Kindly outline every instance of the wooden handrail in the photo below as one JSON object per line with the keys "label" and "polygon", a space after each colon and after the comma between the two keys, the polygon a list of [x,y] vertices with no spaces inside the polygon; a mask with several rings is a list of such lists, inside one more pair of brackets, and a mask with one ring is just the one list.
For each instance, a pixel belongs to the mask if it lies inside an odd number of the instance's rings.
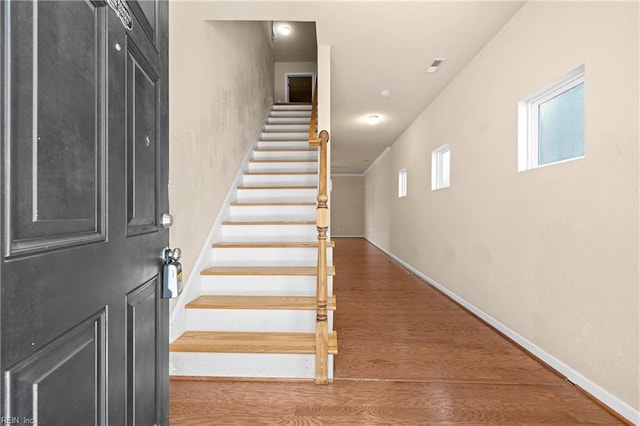
{"label": "wooden handrail", "polygon": [[327,256],[327,233],[329,226],[329,217],[327,186],[327,146],[329,139],[329,134],[325,129],[316,136],[317,104],[317,81],[313,99],[309,137],[309,145],[320,147],[319,160],[318,189],[316,219],[316,225],[318,233],[317,284],[316,295],[316,372],[315,384],[328,384],[328,350],[329,346],[327,308],[328,299]]}

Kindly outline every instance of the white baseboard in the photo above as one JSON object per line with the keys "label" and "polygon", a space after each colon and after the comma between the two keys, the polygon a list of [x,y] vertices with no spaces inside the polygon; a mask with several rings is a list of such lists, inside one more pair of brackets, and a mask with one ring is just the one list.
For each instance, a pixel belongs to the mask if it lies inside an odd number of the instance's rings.
{"label": "white baseboard", "polygon": [[414,267],[377,244],[365,236],[367,240],[402,266],[464,307],[494,328],[525,349],[550,367],[555,370],[621,416],[636,425],[640,425],[640,411],[634,408],[610,393],[605,389],[590,380],[560,360],[551,355],[501,322],[436,281],[432,279]]}
{"label": "white baseboard", "polygon": [[236,193],[236,188],[242,183],[243,173],[247,169],[248,163],[261,135],[263,126],[270,112],[272,104],[269,104],[254,136],[252,143],[248,146],[245,155],[231,184],[224,200],[221,205],[216,218],[193,266],[192,270],[181,294],[177,299],[170,316],[170,336],[169,341],[172,342],[186,331],[186,304],[201,294],[201,284],[199,272],[209,266],[211,253],[211,248],[212,244],[220,240],[222,231],[222,223],[230,214],[230,205]]}
{"label": "white baseboard", "polygon": [[332,235],[332,238],[365,238],[365,236],[363,235],[352,235],[346,234],[342,235],[334,235],[336,234]]}

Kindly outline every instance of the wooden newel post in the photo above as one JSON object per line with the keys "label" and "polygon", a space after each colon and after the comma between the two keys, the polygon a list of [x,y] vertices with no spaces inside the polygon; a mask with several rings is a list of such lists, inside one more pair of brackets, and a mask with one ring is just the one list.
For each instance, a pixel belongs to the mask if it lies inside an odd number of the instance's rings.
{"label": "wooden newel post", "polygon": [[327,146],[329,135],[327,131],[323,130],[319,136],[320,155],[319,166],[319,189],[317,200],[316,224],[318,233],[317,292],[316,344],[316,384],[328,384],[328,332],[327,309],[328,290],[327,285],[327,233],[329,226],[329,217],[327,186]]}

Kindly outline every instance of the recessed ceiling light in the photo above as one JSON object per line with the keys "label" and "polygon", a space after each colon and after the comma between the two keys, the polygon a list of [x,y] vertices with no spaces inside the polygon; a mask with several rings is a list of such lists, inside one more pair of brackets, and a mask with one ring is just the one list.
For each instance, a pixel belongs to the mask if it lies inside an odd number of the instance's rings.
{"label": "recessed ceiling light", "polygon": [[283,35],[285,36],[289,35],[291,31],[291,27],[287,25],[282,25],[278,27],[278,32]]}
{"label": "recessed ceiling light", "polygon": [[434,58],[434,59],[431,65],[425,72],[425,73],[429,73],[431,74],[437,72],[440,68],[447,60],[447,58]]}
{"label": "recessed ceiling light", "polygon": [[380,92],[380,97],[385,98],[389,98],[391,95],[390,90],[385,89]]}
{"label": "recessed ceiling light", "polygon": [[379,115],[377,115],[373,114],[373,115],[368,116],[367,121],[368,124],[372,126],[376,125],[379,123],[380,119]]}

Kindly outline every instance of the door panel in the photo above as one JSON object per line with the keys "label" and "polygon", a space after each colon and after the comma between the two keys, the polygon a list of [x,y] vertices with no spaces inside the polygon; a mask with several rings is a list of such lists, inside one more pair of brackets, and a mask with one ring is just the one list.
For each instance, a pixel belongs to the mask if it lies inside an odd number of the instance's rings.
{"label": "door panel", "polygon": [[[8,123],[13,137],[8,141],[11,158],[7,172],[11,179],[8,204],[9,213],[7,230],[10,235],[9,256],[104,240],[104,211],[103,194],[104,189],[105,115],[104,79],[105,71],[105,10],[84,2],[59,3],[45,2],[36,7],[30,2],[13,2],[11,15],[29,24],[16,27],[11,36],[11,84],[20,91],[11,96],[12,120]],[[70,29],[70,19],[79,21]]]}
{"label": "door panel", "polygon": [[158,373],[156,369],[158,364],[156,349],[161,338],[155,325],[161,320],[161,301],[159,289],[159,277],[155,278],[136,289],[127,296],[127,412],[128,424],[146,425],[153,424],[154,419],[158,417],[161,403],[160,394],[155,391],[158,385],[155,379]]}
{"label": "door panel", "polygon": [[158,25],[158,2],[154,0],[140,0],[142,1],[132,2],[131,5],[132,11],[139,21],[140,25],[150,41],[157,47],[158,42],[156,29]]}
{"label": "door panel", "polygon": [[[46,425],[159,425],[168,423],[168,300],[161,299],[160,254],[168,242],[168,231],[159,227],[161,214],[168,210],[167,2],[154,4],[155,44],[133,13],[133,29],[128,32],[104,1],[3,1],[0,10],[2,50],[1,107],[2,187],[0,215],[3,231],[0,270],[0,364],[3,395],[0,414]],[[123,4],[146,11],[133,0]]]}
{"label": "door panel", "polygon": [[[102,311],[83,322],[22,361],[6,372],[5,392],[13,396],[5,416],[21,419],[38,419],[42,422],[46,419],[56,419],[57,424],[93,424],[104,425],[106,420],[106,366],[104,354],[105,342],[105,324],[106,312]],[[60,405],[53,406],[45,401],[60,400],[59,395],[64,395]],[[68,388],[69,382],[78,384]]]}
{"label": "door panel", "polygon": [[159,96],[159,78],[158,73],[146,59],[155,56],[155,52],[151,51],[145,56],[132,39],[127,39],[126,47],[127,51],[126,79],[127,83],[127,114],[126,118],[127,128],[127,174],[128,234],[134,234],[158,230],[156,219],[158,215],[158,196],[157,198],[160,161],[158,154]]}

